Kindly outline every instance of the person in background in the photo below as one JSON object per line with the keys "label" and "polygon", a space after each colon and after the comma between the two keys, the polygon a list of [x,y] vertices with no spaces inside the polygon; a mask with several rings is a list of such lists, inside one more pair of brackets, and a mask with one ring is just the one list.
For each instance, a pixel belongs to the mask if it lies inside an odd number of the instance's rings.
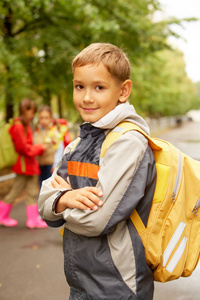
{"label": "person in background", "polygon": [[55,154],[55,156],[52,170],[53,172],[55,168],[61,159],[63,155],[64,151],[65,148],[70,144],[72,140],[71,141],[71,136],[68,127],[68,123],[66,119],[57,119],[56,118],[55,123],[58,129],[60,135],[62,139],[62,143],[60,143],[58,148]]}
{"label": "person in background", "polygon": [[44,106],[39,109],[39,115],[37,128],[34,132],[34,143],[45,143],[47,146],[47,148],[43,155],[38,156],[37,159],[39,163],[40,169],[39,182],[40,188],[42,184],[42,181],[50,177],[53,171],[55,166],[62,157],[64,149],[70,141],[67,140],[69,132],[68,131],[67,123],[65,120],[61,119],[54,120],[52,112],[51,107],[47,105]]}
{"label": "person in background", "polygon": [[40,187],[41,187],[42,181],[50,177],[52,173],[52,167],[54,162],[54,158],[56,151],[57,144],[53,139],[53,138],[52,134],[57,135],[58,134],[57,129],[54,125],[54,122],[51,109],[50,106],[46,105],[39,110],[38,123],[38,124],[35,131],[34,132],[34,142],[35,144],[40,143],[44,143],[48,146],[44,154],[37,157],[39,164],[40,169],[39,182]]}
{"label": "person in background", "polygon": [[38,213],[37,199],[39,191],[38,184],[38,176],[40,172],[39,166],[35,156],[42,155],[45,150],[46,150],[47,146],[43,144],[33,144],[33,134],[31,126],[31,122],[34,117],[36,110],[36,106],[35,102],[27,98],[22,100],[19,106],[19,117],[14,120],[12,125],[9,131],[11,135],[15,148],[15,149],[18,154],[17,162],[13,167],[13,171],[16,175],[14,182],[10,191],[6,196],[3,201],[0,201],[0,225],[3,225],[7,227],[13,227],[18,225],[18,221],[14,219],[10,218],[10,213],[15,199],[21,195],[24,189],[26,189],[26,211],[27,217],[26,226],[29,228],[46,228],[47,226],[45,222],[41,219]]}

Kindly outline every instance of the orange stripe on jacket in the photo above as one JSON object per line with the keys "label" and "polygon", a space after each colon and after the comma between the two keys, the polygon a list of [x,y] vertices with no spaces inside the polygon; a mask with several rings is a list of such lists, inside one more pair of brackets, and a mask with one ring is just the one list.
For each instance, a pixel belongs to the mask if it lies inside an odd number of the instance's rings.
{"label": "orange stripe on jacket", "polygon": [[73,161],[69,161],[67,162],[68,166],[68,174],[71,175],[83,177],[88,177],[94,179],[98,179],[97,173],[98,173],[100,167],[97,165],[92,164],[90,163],[86,163]]}

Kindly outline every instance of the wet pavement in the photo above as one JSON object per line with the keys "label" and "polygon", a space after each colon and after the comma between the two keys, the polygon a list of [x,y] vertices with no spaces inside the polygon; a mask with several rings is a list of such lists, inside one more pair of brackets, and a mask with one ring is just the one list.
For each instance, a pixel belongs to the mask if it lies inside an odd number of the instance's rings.
{"label": "wet pavement", "polygon": [[26,218],[24,202],[21,202],[13,208],[11,216],[19,221],[19,225],[14,228],[5,228],[0,225],[0,300],[64,300],[68,299],[69,293],[69,289],[66,283],[63,268],[62,238],[57,229],[48,228],[42,229],[27,229],[25,226]]}
{"label": "wet pavement", "polygon": [[[56,229],[49,228],[45,229],[36,229],[30,230],[25,227],[26,218],[24,202],[20,202],[12,209],[11,217],[15,218],[20,222],[17,228],[8,228],[0,227],[0,300],[67,300],[69,296],[69,289],[66,283],[63,268],[62,238]],[[167,283],[155,283],[155,293],[154,300],[200,300],[200,264],[189,278],[183,278]],[[176,129],[165,131],[160,137],[171,142],[184,152],[196,159],[200,159],[200,123],[189,122]],[[119,299],[109,299],[113,300]]]}

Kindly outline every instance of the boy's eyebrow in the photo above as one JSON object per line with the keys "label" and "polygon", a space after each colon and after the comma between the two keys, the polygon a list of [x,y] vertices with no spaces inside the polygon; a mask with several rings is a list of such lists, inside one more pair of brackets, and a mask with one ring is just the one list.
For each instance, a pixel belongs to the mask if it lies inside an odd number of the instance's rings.
{"label": "boy's eyebrow", "polygon": [[[96,80],[92,81],[92,83],[97,85],[100,84],[98,85],[103,84],[104,84],[104,85],[108,83],[107,81],[99,80]],[[74,79],[73,78],[73,83],[83,83],[83,81],[82,80]]]}
{"label": "boy's eyebrow", "polygon": [[74,79],[73,79],[72,83],[73,81],[73,85],[76,85],[74,84],[78,85],[82,85],[83,84],[82,81]]}

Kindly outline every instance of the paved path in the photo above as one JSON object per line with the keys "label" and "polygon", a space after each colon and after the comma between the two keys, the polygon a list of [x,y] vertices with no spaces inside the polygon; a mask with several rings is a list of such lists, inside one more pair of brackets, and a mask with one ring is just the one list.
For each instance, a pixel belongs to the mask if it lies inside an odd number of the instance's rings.
{"label": "paved path", "polygon": [[[69,296],[69,289],[66,283],[63,270],[62,239],[57,230],[51,228],[34,230],[26,229],[25,225],[26,219],[24,202],[21,202],[14,207],[11,216],[19,220],[19,226],[16,228],[6,228],[0,227],[0,300],[67,300]],[[176,281],[163,284],[156,283],[155,288],[155,295],[154,300],[200,300],[200,287],[199,283],[200,273],[200,265],[190,278],[182,278]],[[179,128],[165,132],[161,137],[172,142],[183,151],[195,158],[200,160],[200,123],[193,123],[191,122]],[[119,300],[117,299],[108,299],[111,300]]]}
{"label": "paved path", "polygon": [[63,266],[62,239],[57,229],[48,228],[44,229],[27,229],[25,226],[26,218],[24,201],[14,207],[11,216],[19,221],[18,227],[14,228],[5,228],[0,226],[0,300],[68,300],[69,289],[66,283],[64,275]]}

